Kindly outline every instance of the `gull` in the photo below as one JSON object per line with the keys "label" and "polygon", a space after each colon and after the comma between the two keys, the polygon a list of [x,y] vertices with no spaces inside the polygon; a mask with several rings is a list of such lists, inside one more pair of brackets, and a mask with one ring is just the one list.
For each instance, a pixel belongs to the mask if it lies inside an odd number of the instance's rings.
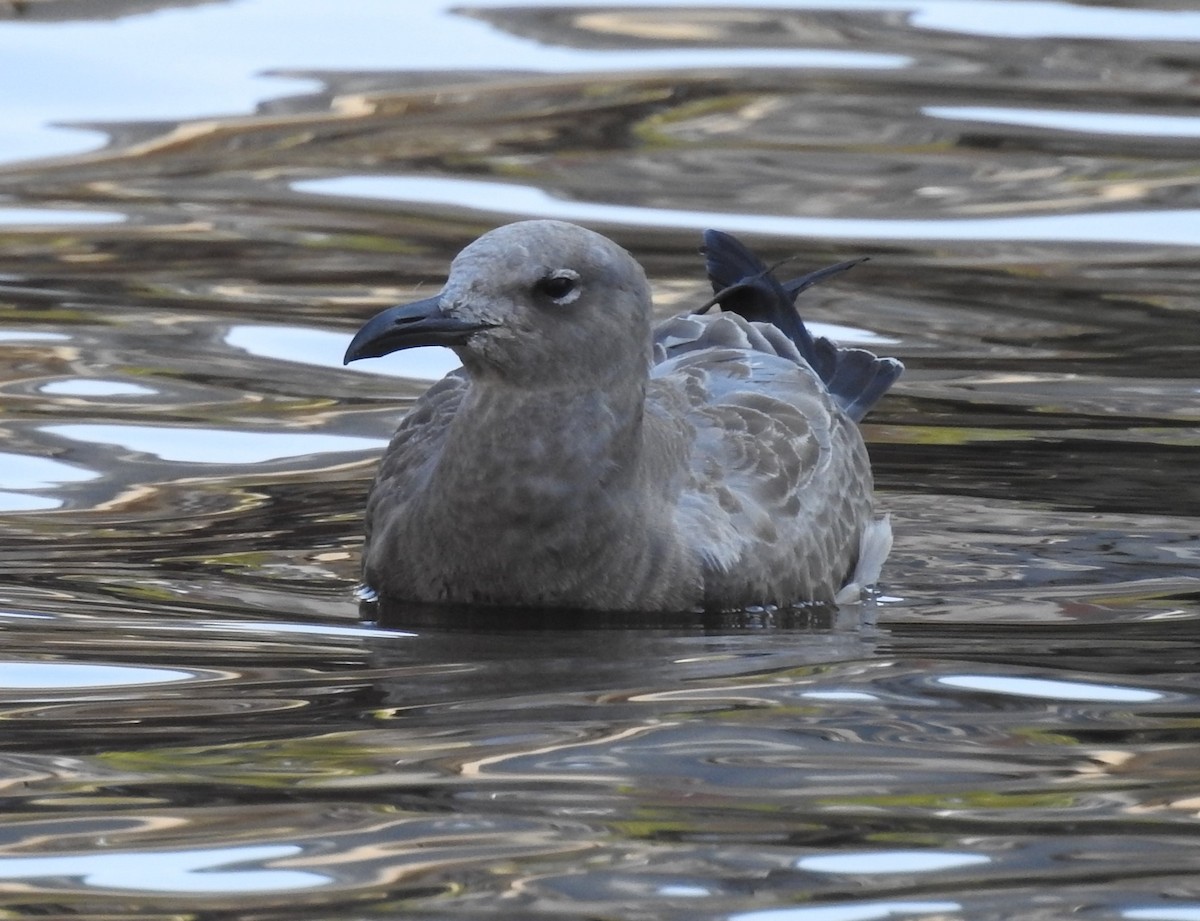
{"label": "gull", "polygon": [[444,288],[433,297],[385,310],[366,322],[346,349],[344,363],[419,346],[449,346],[463,364],[424,392],[404,417],[383,455],[365,510],[364,590],[384,603],[439,603],[632,612],[720,611],[854,600],[875,581],[892,544],[889,520],[875,514],[871,466],[857,423],[900,375],[901,362],[811,336],[794,307],[794,297],[810,285],[855,263],[842,263],[781,284],[754,254],[728,233],[706,231],[704,251],[714,299],[653,328],[651,292],[643,269],[628,252],[598,233],[561,221],[531,220],[498,227],[475,240],[453,260]]}

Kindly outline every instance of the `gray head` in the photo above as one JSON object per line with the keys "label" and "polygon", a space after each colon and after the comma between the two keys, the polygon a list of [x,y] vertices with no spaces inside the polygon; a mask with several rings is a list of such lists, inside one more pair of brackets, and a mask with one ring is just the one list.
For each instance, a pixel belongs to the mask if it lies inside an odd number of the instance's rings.
{"label": "gray head", "polygon": [[518,386],[602,386],[611,380],[645,378],[650,360],[650,292],[643,270],[627,252],[603,236],[564,221],[535,220],[505,225],[484,235],[465,248],[453,261],[445,287],[436,297],[383,311],[363,326],[348,348],[344,361],[377,356],[413,346],[437,344],[452,347],[474,379],[494,379]]}

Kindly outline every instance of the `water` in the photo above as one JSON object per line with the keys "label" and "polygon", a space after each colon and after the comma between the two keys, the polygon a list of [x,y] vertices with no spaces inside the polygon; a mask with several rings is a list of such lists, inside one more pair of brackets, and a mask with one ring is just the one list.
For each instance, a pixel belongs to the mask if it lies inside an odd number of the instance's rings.
{"label": "water", "polygon": [[[12,917],[504,917],[849,921],[891,918],[1200,919],[1199,679],[1200,543],[1197,124],[1200,15],[1188,5],[898,1],[580,5],[267,1],[105,4],[33,1],[0,9],[0,628],[0,912]],[[659,621],[404,610],[384,624],[361,622],[353,596],[364,498],[374,463],[405,404],[454,361],[429,349],[344,369],[338,359],[356,324],[383,305],[436,288],[452,254],[489,226],[528,214],[576,219],[615,236],[647,265],[664,315],[706,298],[696,247],[704,225],[744,233],[769,260],[795,257],[798,269],[867,254],[873,261],[804,296],[821,329],[903,359],[910,370],[864,427],[898,538],[881,599],[866,607]]]}

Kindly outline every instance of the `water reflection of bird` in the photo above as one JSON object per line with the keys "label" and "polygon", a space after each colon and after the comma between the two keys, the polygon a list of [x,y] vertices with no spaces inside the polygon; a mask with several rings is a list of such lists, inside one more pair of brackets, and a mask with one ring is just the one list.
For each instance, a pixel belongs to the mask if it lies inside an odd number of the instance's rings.
{"label": "water reflection of bird", "polygon": [[625,250],[596,233],[559,221],[526,221],[490,231],[458,254],[441,294],[384,311],[365,323],[346,351],[345,362],[421,345],[450,345],[464,365],[431,387],[404,417],[382,460],[366,509],[365,581],[385,602],[430,601],[609,610],[711,610],[845,598],[874,581],[891,544],[890,525],[872,511],[872,470],[856,423],[901,373],[901,363],[811,337],[795,311],[792,298],[810,283],[853,263],[842,264],[783,285],[734,237],[710,230],[705,236],[707,267],[716,295],[710,304],[651,329],[651,295],[643,270]]}

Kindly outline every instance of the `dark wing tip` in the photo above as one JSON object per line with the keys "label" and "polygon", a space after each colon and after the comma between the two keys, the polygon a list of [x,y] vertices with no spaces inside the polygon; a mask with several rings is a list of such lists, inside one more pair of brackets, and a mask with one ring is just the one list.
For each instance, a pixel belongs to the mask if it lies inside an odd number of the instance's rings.
{"label": "dark wing tip", "polygon": [[801,355],[826,384],[830,393],[851,418],[859,421],[890,387],[903,371],[903,365],[896,359],[878,357],[865,349],[841,348],[825,338],[814,338],[807,329],[794,303],[797,296],[811,286],[848,270],[869,259],[862,257],[837,263],[780,283],[766,264],[733,235],[709,228],[703,234],[706,270],[714,291],[713,302],[749,321],[769,323],[779,328],[796,346]]}
{"label": "dark wing tip", "polygon": [[815,270],[797,278],[785,281],[782,286],[791,296],[793,300],[802,292],[808,288],[835,275],[840,274],[860,264],[870,260],[869,255],[841,262],[819,269]]}
{"label": "dark wing tip", "polygon": [[714,292],[714,299],[724,310],[737,314],[748,321],[769,323],[783,331],[807,359],[812,349],[812,340],[793,304],[794,297],[777,280],[768,266],[737,238],[725,232],[709,229],[703,233],[706,270]]}
{"label": "dark wing tip", "polygon": [[880,358],[865,349],[836,349],[836,359],[831,376],[826,382],[830,393],[850,418],[856,421],[862,420],[902,374],[904,367],[899,360],[892,358]]}

